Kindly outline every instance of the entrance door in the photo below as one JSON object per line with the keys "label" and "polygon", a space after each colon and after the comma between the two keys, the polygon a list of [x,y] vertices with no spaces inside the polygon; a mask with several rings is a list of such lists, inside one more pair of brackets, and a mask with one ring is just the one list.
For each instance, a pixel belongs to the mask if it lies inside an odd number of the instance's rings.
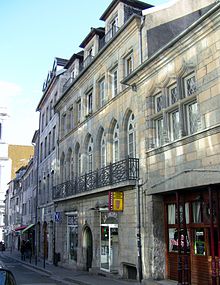
{"label": "entrance door", "polygon": [[117,271],[118,265],[118,225],[116,224],[104,224],[102,225],[101,226],[101,269],[109,272],[116,271]]}
{"label": "entrance door", "polygon": [[93,248],[92,233],[90,228],[88,227],[86,227],[85,232],[85,245],[86,253],[85,251],[86,255],[86,270],[90,270],[88,269],[92,267],[93,252]]}

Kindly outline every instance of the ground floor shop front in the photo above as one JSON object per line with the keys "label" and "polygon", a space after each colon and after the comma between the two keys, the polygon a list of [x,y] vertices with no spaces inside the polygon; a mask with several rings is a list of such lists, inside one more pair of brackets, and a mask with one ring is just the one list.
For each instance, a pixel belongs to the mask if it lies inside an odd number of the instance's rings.
{"label": "ground floor shop front", "polygon": [[177,280],[179,284],[206,285],[213,285],[220,284],[220,190],[220,185],[212,185],[204,187],[174,191],[163,195],[164,202],[166,257],[166,275],[168,279]]}
{"label": "ground floor shop front", "polygon": [[126,189],[126,191],[116,191],[123,194],[123,209],[116,212],[109,210],[109,193],[101,194],[97,197],[86,197],[57,203],[57,211],[61,219],[55,223],[55,232],[56,236],[55,247],[56,252],[60,254],[60,264],[67,267],[78,268],[91,271],[100,271],[108,273],[115,273],[127,278],[137,279],[138,272],[137,267],[137,255],[136,224],[137,220],[136,205],[136,190],[134,186],[132,189]]}

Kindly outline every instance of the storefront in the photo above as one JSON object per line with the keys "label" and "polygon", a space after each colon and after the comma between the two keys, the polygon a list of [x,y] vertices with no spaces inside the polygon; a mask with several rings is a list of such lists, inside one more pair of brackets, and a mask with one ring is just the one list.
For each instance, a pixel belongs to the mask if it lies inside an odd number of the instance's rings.
{"label": "storefront", "polygon": [[178,280],[178,284],[207,285],[213,285],[220,284],[220,206],[220,196],[219,192],[220,186],[208,186],[203,188],[187,190],[183,190],[169,193],[164,196],[165,221],[167,253],[166,256],[166,270],[168,279]]}
{"label": "storefront", "polygon": [[100,269],[109,272],[117,272],[118,270],[118,218],[117,213],[105,211],[104,211],[102,212],[101,213],[101,239],[100,246],[101,244],[100,252],[101,256],[100,257]]}

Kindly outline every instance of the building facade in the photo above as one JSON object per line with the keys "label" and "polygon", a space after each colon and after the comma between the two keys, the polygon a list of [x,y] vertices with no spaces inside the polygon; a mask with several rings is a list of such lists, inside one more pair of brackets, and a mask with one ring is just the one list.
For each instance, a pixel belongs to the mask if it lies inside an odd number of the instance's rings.
{"label": "building facade", "polygon": [[55,175],[57,170],[56,155],[57,148],[58,128],[57,114],[54,113],[54,106],[61,95],[65,77],[63,68],[67,61],[60,58],[55,58],[52,69],[48,74],[47,78],[43,85],[43,94],[37,108],[40,115],[40,119],[38,143],[38,151],[37,155],[38,159],[37,166],[37,177],[38,182],[37,189],[37,203],[38,207],[37,214],[37,249],[39,255],[52,262],[53,260],[54,237],[53,233],[54,229],[53,223],[54,219],[54,205],[52,197],[52,188],[55,183]]}
{"label": "building facade", "polygon": [[7,188],[7,184],[10,180],[11,161],[10,160],[8,154],[8,146],[6,134],[6,131],[8,127],[8,112],[6,107],[1,106],[0,109],[0,241],[3,241],[4,237],[4,219],[5,207],[4,203],[5,195]]}
{"label": "building facade", "polygon": [[[159,8],[137,0],[113,0],[101,16],[104,27],[92,28],[80,45],[82,51],[73,54],[69,61],[57,58],[43,88],[43,95],[37,108],[40,113],[39,130],[35,140],[36,145],[34,158],[22,176],[25,185],[20,196],[19,188],[15,191],[9,187],[9,193],[14,193],[10,200],[11,210],[16,209],[17,197],[23,197],[23,205],[32,199],[30,211],[34,211],[31,221],[24,214],[25,225],[21,232],[29,238],[34,231],[36,253],[51,262],[70,268],[78,268],[104,274],[117,274],[127,279],[149,280],[174,279],[180,284],[205,285],[219,282],[220,209],[219,204],[220,161],[219,152],[220,74],[219,3],[213,0],[178,0]],[[31,186],[28,182],[32,170],[38,181]],[[23,227],[21,223],[16,225],[16,229]]]}
{"label": "building facade", "polygon": [[[219,276],[219,187],[220,178],[219,135],[220,80],[219,25],[219,2],[207,7],[204,14],[166,45],[162,47],[126,79],[124,83],[137,86],[137,93],[142,95],[145,101],[146,139],[146,163],[148,167],[146,174],[146,187],[143,193],[146,202],[143,214],[143,223],[146,232],[143,245],[143,252],[144,256],[150,253],[150,257],[152,269],[151,273],[154,278],[163,277],[174,280],[178,280],[179,284],[217,284]],[[149,31],[149,39],[156,36],[159,32],[155,27]]]}

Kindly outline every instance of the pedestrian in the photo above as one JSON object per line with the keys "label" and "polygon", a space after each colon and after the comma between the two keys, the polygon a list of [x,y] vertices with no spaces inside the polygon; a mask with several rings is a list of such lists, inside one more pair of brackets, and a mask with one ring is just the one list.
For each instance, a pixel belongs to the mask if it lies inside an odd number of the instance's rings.
{"label": "pedestrian", "polygon": [[25,253],[27,258],[30,258],[31,261],[32,250],[31,243],[28,239],[25,243]]}
{"label": "pedestrian", "polygon": [[26,241],[22,240],[20,249],[21,255],[21,260],[25,261],[25,242]]}

